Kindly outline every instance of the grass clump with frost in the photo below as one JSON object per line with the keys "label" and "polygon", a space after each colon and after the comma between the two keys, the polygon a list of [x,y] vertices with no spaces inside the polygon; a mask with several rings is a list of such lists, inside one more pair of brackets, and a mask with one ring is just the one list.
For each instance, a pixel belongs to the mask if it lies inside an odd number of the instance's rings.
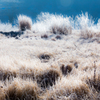
{"label": "grass clump with frost", "polygon": [[[88,26],[87,22],[89,22],[86,17],[83,16],[79,17],[80,19],[78,23],[78,27],[82,26],[84,27],[75,29],[70,27],[71,26],[69,18],[65,18],[61,16],[50,15],[46,15],[40,20],[35,24],[33,28],[37,33],[33,33],[32,31],[27,30],[28,29],[32,30],[31,29],[32,22],[30,18],[22,15],[21,14],[18,18],[20,30],[22,31],[26,30],[27,31],[23,32],[22,36],[17,39],[9,37],[10,38],[0,36],[0,100],[100,100],[100,46],[99,42],[94,42],[94,41],[90,43],[89,40],[93,40],[91,39],[96,38],[99,40],[100,34],[100,28],[97,29]],[[53,42],[52,39],[56,39]],[[84,20],[81,22],[82,18]],[[85,20],[87,20],[86,23],[85,22],[84,24]],[[52,33],[50,30],[51,27]],[[38,25],[38,30],[37,28]]]}
{"label": "grass clump with frost", "polygon": [[39,89],[36,83],[34,83],[31,81],[26,81],[19,79],[14,79],[16,80],[12,80],[14,81],[6,87],[9,87],[5,89],[5,92],[6,96],[5,94],[6,100],[38,100],[38,97]]}
{"label": "grass clump with frost", "polygon": [[21,31],[25,31],[26,29],[31,30],[32,25],[32,21],[31,18],[24,15],[19,15],[18,18],[19,28]]}
{"label": "grass clump with frost", "polygon": [[71,27],[61,26],[53,25],[51,28],[51,32],[55,34],[60,34],[67,35],[72,33],[72,28]]}

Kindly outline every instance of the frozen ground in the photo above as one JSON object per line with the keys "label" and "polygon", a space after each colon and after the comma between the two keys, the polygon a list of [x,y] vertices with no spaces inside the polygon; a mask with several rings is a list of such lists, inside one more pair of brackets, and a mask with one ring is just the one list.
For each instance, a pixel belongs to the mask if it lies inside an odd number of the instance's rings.
{"label": "frozen ground", "polygon": [[[100,42],[99,20],[95,26],[93,23],[88,17],[87,15],[83,15],[79,17],[77,17],[78,26],[77,27],[76,21],[71,20],[70,21],[68,17],[65,18],[61,16],[51,15],[46,14],[48,15],[42,15],[42,18],[32,25],[32,27],[28,30],[24,31],[22,35],[16,37],[6,36],[2,33],[1,35],[0,33],[0,92],[0,100],[100,100],[100,46],[99,48]],[[4,32],[15,31],[19,31],[18,27],[13,27],[9,25],[1,24],[5,28],[1,27],[0,31]],[[6,30],[7,28],[7,31],[3,31]]]}

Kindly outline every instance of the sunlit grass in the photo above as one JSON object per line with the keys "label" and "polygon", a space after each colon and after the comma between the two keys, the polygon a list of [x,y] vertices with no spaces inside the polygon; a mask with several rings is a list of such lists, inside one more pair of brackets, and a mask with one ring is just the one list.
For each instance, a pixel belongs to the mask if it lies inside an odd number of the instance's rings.
{"label": "sunlit grass", "polygon": [[[99,29],[95,28],[94,26],[92,30],[89,26],[76,29],[72,26],[69,20],[69,18],[65,18],[61,16],[48,15],[50,20],[48,20],[48,16],[44,15],[45,18],[46,16],[46,20],[39,23],[39,21],[33,25],[34,27],[32,27],[32,21],[29,17],[20,15],[18,18],[19,22],[19,29],[24,32],[17,38],[0,35],[0,100],[99,100],[100,98],[100,46],[99,41],[100,33]],[[82,22],[80,22],[81,27],[84,23],[85,17],[83,17],[85,16],[79,17]],[[36,29],[34,25],[39,26],[40,30]],[[50,24],[51,25],[46,26],[49,22]],[[69,21],[68,25],[65,23]],[[42,32],[39,31],[43,28]],[[37,31],[35,32],[31,31],[33,30]],[[58,25],[57,23],[58,20]]]}

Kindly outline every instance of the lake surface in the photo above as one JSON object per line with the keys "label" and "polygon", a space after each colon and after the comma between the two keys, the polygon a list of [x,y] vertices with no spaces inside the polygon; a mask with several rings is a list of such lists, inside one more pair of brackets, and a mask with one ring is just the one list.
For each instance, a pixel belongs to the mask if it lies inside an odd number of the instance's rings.
{"label": "lake surface", "polygon": [[14,21],[18,18],[16,17],[20,14],[23,14],[29,16],[34,20],[36,19],[37,15],[38,15],[42,12],[49,12],[51,14],[60,14],[74,17],[79,14],[81,14],[87,12],[92,16],[95,20],[96,22],[99,17],[100,19],[100,0],[0,0],[0,18],[1,22],[7,22],[14,23]]}

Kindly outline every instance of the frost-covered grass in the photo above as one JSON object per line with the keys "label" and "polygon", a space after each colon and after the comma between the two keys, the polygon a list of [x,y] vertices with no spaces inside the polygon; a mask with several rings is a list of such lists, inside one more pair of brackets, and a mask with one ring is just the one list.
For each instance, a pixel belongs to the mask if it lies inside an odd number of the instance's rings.
{"label": "frost-covered grass", "polygon": [[31,18],[24,15],[19,15],[18,18],[19,29],[22,31],[25,31],[26,29],[31,30],[32,25],[32,21]]}
{"label": "frost-covered grass", "polygon": [[[75,21],[69,21],[70,24],[64,22],[69,18],[64,19],[64,17],[60,16],[48,15],[50,20],[51,21],[47,20],[41,19],[42,21],[34,23],[31,30],[26,30],[21,36],[17,38],[13,37],[7,37],[2,34],[0,34],[0,100],[99,100],[100,98],[100,56],[99,27],[99,21],[96,25],[92,24],[91,26],[87,24],[87,27],[81,27],[88,22],[92,22],[84,15],[78,17]],[[54,34],[53,30],[52,32],[50,27],[54,27],[55,23],[53,25],[54,19],[55,20],[57,26],[63,29],[64,29],[65,26],[66,28],[71,27],[71,34]],[[43,26],[44,32],[42,29],[41,33],[38,29],[41,24],[41,29]],[[83,20],[87,21],[87,22],[83,24],[81,22]],[[53,23],[48,26],[45,25],[50,22]],[[47,19],[47,15],[44,15],[45,19]],[[76,28],[73,26],[78,25],[75,22],[79,24]],[[57,25],[57,21],[56,16],[58,19],[58,23]],[[36,28],[35,25],[39,27]],[[61,22],[61,27],[60,24],[60,20]],[[42,38],[45,37],[46,35],[46,38]],[[74,22],[74,25],[72,24]],[[61,38],[56,38],[59,37]]]}

